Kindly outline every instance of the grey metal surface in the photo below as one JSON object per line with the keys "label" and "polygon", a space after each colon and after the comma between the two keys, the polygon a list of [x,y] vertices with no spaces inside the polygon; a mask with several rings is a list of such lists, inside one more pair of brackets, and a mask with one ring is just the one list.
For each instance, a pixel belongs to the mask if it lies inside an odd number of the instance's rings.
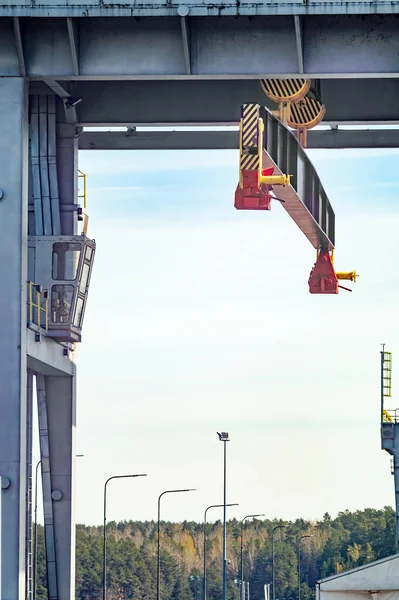
{"label": "grey metal surface", "polygon": [[62,122],[61,115],[64,112],[59,109],[61,114],[57,116],[57,136],[56,145],[58,172],[58,188],[61,217],[61,231],[62,235],[73,235],[78,233],[77,211],[69,210],[74,208],[77,201],[78,189],[78,140],[75,126],[71,124],[66,124]]}
{"label": "grey metal surface", "polygon": [[[79,150],[86,150],[209,150],[213,149],[222,150],[237,150],[239,142],[238,131],[178,131],[138,131],[134,132],[98,131],[85,130],[79,137]],[[308,132],[308,149],[377,148],[399,148],[399,130],[336,130],[318,130]]]}
{"label": "grey metal surface", "polygon": [[286,15],[304,14],[308,15],[317,14],[377,14],[396,13],[398,9],[397,5],[386,1],[368,2],[359,2],[351,0],[343,6],[340,1],[324,2],[309,1],[305,4],[298,0],[265,2],[250,0],[244,0],[238,4],[230,0],[218,5],[205,0],[185,0],[184,4],[155,0],[148,2],[138,2],[134,0],[94,0],[87,2],[80,0],[49,0],[1,0],[0,7],[0,14],[7,15],[47,16],[106,17],[159,16],[175,16],[181,5],[188,10],[190,15],[194,16],[259,15],[268,15],[273,16],[281,14]]}
{"label": "grey metal surface", "polygon": [[3,197],[0,201],[0,268],[2,283],[0,290],[0,391],[0,476],[10,479],[10,486],[2,491],[2,562],[2,600],[21,600],[25,599],[25,571],[26,549],[26,452],[27,448],[26,427],[27,410],[26,395],[26,329],[27,259],[28,151],[28,136],[27,89],[26,82],[20,78],[0,79],[0,188],[3,192]]}
{"label": "grey metal surface", "polygon": [[40,168],[41,194],[42,210],[44,226],[44,235],[52,235],[52,223],[49,182],[48,159],[48,134],[47,130],[48,126],[47,119],[47,96],[39,96],[39,162]]}
{"label": "grey metal surface", "polygon": [[31,233],[35,233],[37,235],[44,235],[41,185],[40,162],[39,150],[40,146],[39,141],[39,96],[31,96],[30,101],[30,170],[31,186],[33,194],[34,220],[34,229]]}
{"label": "grey metal surface", "polygon": [[56,151],[56,98],[53,96],[47,96],[47,119],[48,127],[47,150],[48,170],[50,197],[52,225],[52,235],[61,235],[60,207],[59,205],[58,182]]}
{"label": "grey metal surface", "polygon": [[382,422],[381,425],[381,447],[389,453],[393,458],[394,474],[395,506],[396,537],[396,548],[399,549],[399,423],[395,422],[389,423]]}
{"label": "grey metal surface", "polygon": [[30,155],[34,214],[34,231],[29,232],[38,235],[60,235],[61,231],[60,211],[58,189],[58,181],[56,155],[56,95],[30,95]]}
{"label": "grey metal surface", "polygon": [[[3,520],[2,513],[2,492],[3,494],[2,485],[2,479],[0,475],[0,566],[2,563],[2,542],[1,544],[2,536],[2,518]],[[1,567],[0,570],[0,598],[2,598],[3,597],[2,592],[2,578]]]}
{"label": "grey metal surface", "polygon": [[47,397],[46,388],[46,379],[44,375],[37,373],[36,380],[39,430],[42,483],[43,500],[44,522],[44,529],[46,552],[46,566],[49,600],[58,600],[57,567],[55,547],[55,536],[53,510],[52,498],[51,463],[48,416],[48,406],[50,401]]}
{"label": "grey metal surface", "polygon": [[[74,125],[65,124],[65,113],[62,100],[53,95],[41,95],[30,95],[30,154],[33,206],[29,205],[34,214],[34,220],[30,219],[30,228],[29,233],[33,235],[59,235],[63,233],[71,234],[75,232],[77,227],[76,213],[67,210],[74,206],[77,195],[77,143],[76,130]],[[58,104],[58,117],[56,120],[56,108]],[[40,119],[38,112],[40,104]]]}
{"label": "grey metal surface", "polygon": [[[344,6],[346,14],[332,14],[325,10],[319,15],[305,14],[298,21],[298,15],[309,10],[309,5],[298,2],[294,6],[299,9],[295,14],[265,16],[261,11],[250,17],[237,15],[237,3],[230,15],[228,8],[218,9],[216,16],[178,16],[177,8],[167,9],[170,15],[167,19],[160,10],[146,18],[137,5],[130,11],[129,18],[118,17],[118,9],[108,18],[91,17],[73,19],[64,8],[65,18],[42,16],[38,7],[30,9],[35,18],[21,16],[17,22],[10,16],[22,11],[0,8],[0,76],[16,76],[24,73],[31,79],[53,78],[57,80],[90,79],[147,79],[174,78],[180,79],[205,78],[217,79],[232,78],[259,79],[264,77],[279,76],[320,78],[355,77],[371,77],[375,78],[398,77],[399,23],[391,14],[399,11],[398,5],[390,4],[389,14],[348,14],[351,6],[366,7],[365,3],[351,2]],[[260,4],[268,13],[272,4]],[[239,11],[245,10],[246,3],[241,1]],[[79,17],[86,16],[80,7]]]}
{"label": "grey metal surface", "polygon": [[294,136],[277,118],[268,111],[262,109],[260,113],[265,125],[264,140],[263,167],[274,166],[274,174],[286,174],[291,175],[291,185],[285,186],[274,186],[274,190],[277,197],[284,201],[283,207],[316,249],[333,249],[335,241],[335,215],[317,173],[307,155]]}
{"label": "grey metal surface", "polygon": [[75,473],[76,451],[75,442],[76,420],[76,377],[65,376],[61,377],[47,376],[46,381],[46,388],[48,403],[48,415],[51,464],[52,471],[51,476],[52,491],[61,491],[61,500],[52,499],[55,533],[55,550],[56,554],[59,600],[75,600]]}
{"label": "grey metal surface", "polygon": [[[243,80],[236,81],[231,79],[215,81],[204,80],[180,81],[109,81],[105,84],[101,81],[84,81],[74,82],[70,89],[73,95],[83,99],[77,108],[80,124],[89,126],[134,125],[201,125],[205,124],[224,125],[238,125],[241,105],[249,101],[275,109],[274,103],[267,99],[261,88],[258,80]],[[399,95],[399,79],[382,79],[375,81],[368,79],[333,79],[321,81],[321,95],[326,107],[325,124],[381,124],[399,124],[399,113],[397,99]],[[40,91],[47,87],[35,82],[31,89]]]}
{"label": "grey metal surface", "polygon": [[26,467],[27,471],[26,484],[26,574],[26,588],[27,600],[33,600],[33,549],[32,526],[32,450],[33,414],[33,371],[27,370],[27,406],[26,429],[27,434],[26,457]]}
{"label": "grey metal surface", "polygon": [[[47,219],[47,231],[53,232],[56,215],[50,201],[57,201],[57,195],[68,209],[75,202],[77,186],[77,144],[75,126],[63,125],[65,115],[61,99],[44,95],[32,99],[30,156],[32,180],[29,188],[28,85],[22,77],[0,78],[0,125],[2,133],[0,140],[0,188],[3,193],[0,203],[0,270],[4,286],[0,292],[1,329],[0,348],[2,358],[0,365],[0,475],[9,480],[10,485],[2,494],[2,600],[26,600],[31,592],[30,548],[31,438],[31,372],[27,381],[27,365],[37,373],[42,460],[48,578],[51,599],[70,600],[74,599],[74,566],[73,461],[72,457],[75,422],[75,368],[69,357],[64,355],[64,348],[43,336],[38,343],[34,331],[26,331],[28,189],[32,192],[32,205],[41,205],[36,223],[32,220],[32,229],[39,231],[45,215]],[[65,211],[64,229],[72,233],[76,226],[76,212]],[[45,410],[46,392],[52,406],[49,412],[47,430]],[[63,495],[59,501],[52,498],[53,484]],[[50,460],[55,464],[56,472],[53,479],[50,473]],[[57,174],[62,184],[57,194],[56,180],[51,181]],[[56,104],[59,104],[59,125],[56,129]],[[43,186],[46,203],[43,215]],[[57,570],[59,582],[59,594],[56,587]],[[32,256],[30,273],[34,272]],[[50,380],[44,384],[45,374]]]}
{"label": "grey metal surface", "polygon": [[66,375],[73,376],[75,372],[75,366],[68,354],[66,357],[63,352],[63,348],[52,339],[42,336],[40,343],[35,340],[35,332],[27,328],[26,335],[27,339],[28,367],[34,371],[39,372],[45,375],[60,376]]}

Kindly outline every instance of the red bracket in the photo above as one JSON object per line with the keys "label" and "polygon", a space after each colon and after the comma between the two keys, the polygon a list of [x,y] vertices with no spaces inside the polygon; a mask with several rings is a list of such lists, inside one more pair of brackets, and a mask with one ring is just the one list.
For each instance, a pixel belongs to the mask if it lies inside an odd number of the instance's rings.
{"label": "red bracket", "polygon": [[328,250],[320,250],[315,264],[310,274],[309,281],[309,290],[311,294],[338,294],[338,287],[339,289],[338,281],[332,262],[330,254]]}
{"label": "red bracket", "polygon": [[[273,187],[265,185],[259,185],[258,174],[258,170],[254,171],[242,171],[242,188],[238,184],[235,194],[235,201],[234,205],[236,209],[253,210],[271,210],[271,201],[274,197],[270,195]],[[272,175],[274,171],[274,167],[270,167],[262,170],[262,175],[267,176]]]}

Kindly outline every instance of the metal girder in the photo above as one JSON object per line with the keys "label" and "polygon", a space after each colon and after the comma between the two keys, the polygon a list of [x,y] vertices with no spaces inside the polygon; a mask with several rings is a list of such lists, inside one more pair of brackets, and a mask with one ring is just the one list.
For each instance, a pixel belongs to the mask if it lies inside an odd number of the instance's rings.
{"label": "metal girder", "polygon": [[19,67],[20,76],[25,77],[26,75],[26,70],[24,56],[20,26],[19,17],[13,17],[13,23],[15,39],[15,49],[17,54]]}
{"label": "metal girder", "polygon": [[63,100],[65,113],[66,123],[76,123],[78,119],[76,108],[76,105],[80,103],[82,99],[76,98],[72,98],[70,94],[59,82],[54,79],[45,77],[47,78],[43,78],[43,82],[58,96]]}
{"label": "metal girder", "polygon": [[[212,150],[237,150],[239,140],[238,131],[172,131],[168,132],[156,131],[147,132],[140,131],[132,133],[124,132],[102,132],[86,130],[79,137],[79,150],[86,150]],[[399,130],[390,130],[332,130],[328,131],[318,130],[308,132],[308,149],[378,148],[399,148]]]}
{"label": "metal girder", "polygon": [[53,92],[64,100],[69,99],[70,95],[68,91],[61,85],[55,80],[51,78],[45,77],[43,80]]}
{"label": "metal girder", "polygon": [[173,17],[165,18],[154,16],[146,18],[112,18],[105,19],[96,17],[75,19],[65,18],[20,17],[20,43],[14,35],[12,18],[0,17],[0,76],[20,76],[22,48],[26,75],[31,79],[52,78],[56,80],[95,79],[204,79],[284,77],[335,78],[340,77],[374,78],[399,77],[399,21],[390,15],[303,15],[299,22],[299,15],[248,16],[199,17],[190,15],[190,36],[187,35],[187,16],[180,17],[176,7]]}
{"label": "metal girder", "polygon": [[38,414],[40,447],[42,479],[43,503],[45,544],[46,548],[46,565],[48,592],[49,600],[58,600],[57,565],[55,547],[55,536],[52,495],[51,476],[51,464],[49,439],[47,399],[45,377],[41,374],[36,374]]}
{"label": "metal girder", "polygon": [[[79,124],[90,126],[190,125],[238,125],[240,117],[240,106],[249,100],[274,109],[275,104],[265,96],[258,81],[251,80],[197,81],[175,81],[114,81],[109,83],[80,81],[74,83],[74,95],[83,99],[79,107]],[[325,123],[344,124],[380,124],[382,129],[387,123],[399,124],[399,79],[385,79],[375,82],[365,79],[321,80],[321,96],[326,108]]]}
{"label": "metal girder", "polygon": [[73,71],[74,75],[77,76],[79,75],[79,43],[77,31],[77,26],[75,21],[71,18],[67,18],[67,26],[71,55]]}
{"label": "metal girder", "polygon": [[186,75],[191,75],[191,67],[190,44],[190,36],[188,20],[187,21],[186,16],[181,16],[181,27],[183,47],[185,70]]}
{"label": "metal girder", "polygon": [[264,123],[263,146],[263,168],[274,167],[273,175],[289,174],[291,178],[291,185],[274,186],[273,190],[278,198],[283,201],[283,207],[312,244],[317,249],[331,250],[335,243],[335,215],[316,171],[304,150],[294,136],[271,112],[261,108],[259,113]]}
{"label": "metal girder", "polygon": [[[91,1],[71,0],[66,4],[64,0],[1,0],[0,7],[0,15],[68,17],[116,17],[175,16],[180,7],[178,3],[153,0],[149,2],[141,3],[134,0]],[[268,2],[246,0],[237,4],[234,0],[228,0],[221,5],[204,0],[185,0],[185,6],[192,16],[231,16],[246,15],[250,16],[263,15],[328,14],[356,14],[398,14],[398,4],[385,1],[367,2],[356,2],[351,0],[343,7],[342,2],[335,0],[331,2],[321,2],[311,1],[304,3],[297,0],[285,1],[280,0]]]}
{"label": "metal girder", "polygon": [[238,131],[182,131],[160,132],[153,131],[149,132],[98,132],[84,131],[79,137],[79,150],[158,150],[162,149],[171,150],[186,150],[217,149],[222,150],[238,148]]}
{"label": "metal girder", "polygon": [[302,26],[302,21],[300,16],[296,15],[294,17],[295,32],[298,61],[298,70],[300,74],[304,74],[303,46],[303,44],[302,37],[303,39]]}

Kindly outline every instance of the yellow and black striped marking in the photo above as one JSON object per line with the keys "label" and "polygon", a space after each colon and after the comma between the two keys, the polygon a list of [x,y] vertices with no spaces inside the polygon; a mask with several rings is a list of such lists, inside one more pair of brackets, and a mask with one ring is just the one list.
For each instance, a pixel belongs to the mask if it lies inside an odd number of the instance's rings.
{"label": "yellow and black striped marking", "polygon": [[260,133],[259,128],[259,104],[243,104],[241,113],[240,136],[240,148],[241,152],[240,159],[240,167],[241,171],[246,170],[259,170],[259,137]]}
{"label": "yellow and black striped marking", "polygon": [[315,99],[307,97],[295,104],[291,105],[291,112],[288,124],[291,127],[296,129],[302,127],[309,129],[319,124],[323,119],[325,112],[325,106]]}
{"label": "yellow and black striped marking", "polygon": [[290,102],[294,103],[304,98],[310,88],[311,80],[301,79],[261,79],[261,86],[266,95],[271,99],[278,103],[283,102]]}

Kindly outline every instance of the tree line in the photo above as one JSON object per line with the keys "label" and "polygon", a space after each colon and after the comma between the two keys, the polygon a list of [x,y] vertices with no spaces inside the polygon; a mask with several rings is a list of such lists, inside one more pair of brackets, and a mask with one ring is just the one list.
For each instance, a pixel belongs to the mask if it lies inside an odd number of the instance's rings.
{"label": "tree line", "polygon": [[[391,506],[380,509],[367,509],[355,512],[343,511],[333,520],[327,512],[318,523],[299,519],[288,522],[267,519],[248,521],[244,524],[243,546],[244,581],[249,581],[250,600],[263,600],[264,585],[272,582],[272,533],[274,528],[275,564],[275,600],[296,600],[298,596],[298,539],[302,536],[313,536],[301,539],[301,600],[313,600],[316,580],[395,554],[395,515]],[[157,522],[121,521],[108,523],[107,528],[107,600],[156,600],[157,558]],[[161,600],[203,600],[203,524],[185,521],[181,523],[161,522]],[[102,600],[102,527],[77,525],[76,538],[76,600]],[[222,593],[222,522],[206,524],[207,600],[220,600]],[[240,558],[241,536],[241,522],[234,519],[227,523],[227,600],[239,600],[241,563]],[[37,600],[47,600],[45,558],[43,528],[38,526],[38,553]]]}

